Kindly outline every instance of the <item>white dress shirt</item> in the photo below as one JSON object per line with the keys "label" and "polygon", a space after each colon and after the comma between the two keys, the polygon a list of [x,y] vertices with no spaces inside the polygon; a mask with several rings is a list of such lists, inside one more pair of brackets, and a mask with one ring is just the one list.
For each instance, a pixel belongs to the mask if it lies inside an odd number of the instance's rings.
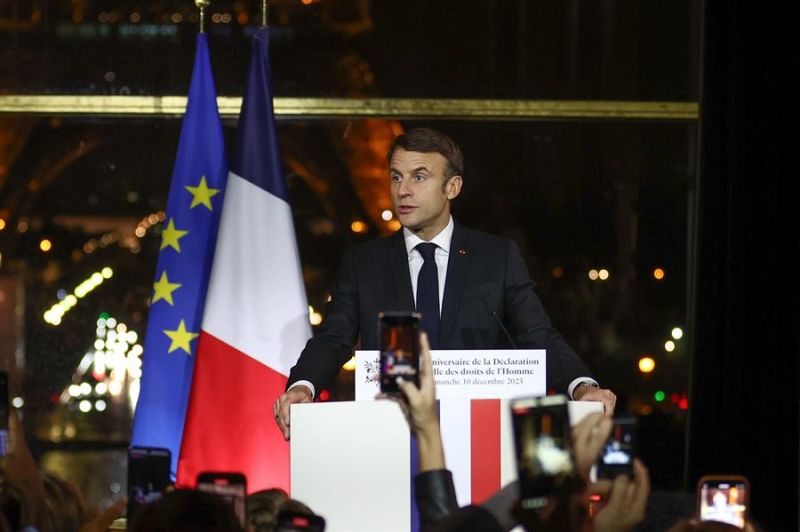
{"label": "white dress shirt", "polygon": [[[450,247],[454,228],[454,223],[451,215],[448,225],[437,235],[430,242],[436,244],[435,259],[437,267],[439,295],[439,303],[440,317],[442,309]],[[413,233],[408,229],[404,227],[403,230],[406,248],[408,255],[409,269],[414,300],[416,303],[417,287],[419,273],[425,260],[416,248],[418,244],[426,242]]]}

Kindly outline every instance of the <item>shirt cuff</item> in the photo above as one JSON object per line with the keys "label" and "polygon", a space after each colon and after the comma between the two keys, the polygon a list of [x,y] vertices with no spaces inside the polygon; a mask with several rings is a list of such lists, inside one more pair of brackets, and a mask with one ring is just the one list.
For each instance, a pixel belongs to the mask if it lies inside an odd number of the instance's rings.
{"label": "shirt cuff", "polygon": [[599,387],[599,383],[593,379],[589,377],[578,377],[572,381],[568,387],[568,395],[571,400],[575,400],[573,394],[575,390],[582,382],[586,382],[594,385]]}
{"label": "shirt cuff", "polygon": [[299,380],[295,382],[287,389],[287,391],[297,386],[301,385],[306,387],[310,389],[311,391],[312,400],[314,399],[315,395],[315,388],[313,384],[309,381],[303,380]]}

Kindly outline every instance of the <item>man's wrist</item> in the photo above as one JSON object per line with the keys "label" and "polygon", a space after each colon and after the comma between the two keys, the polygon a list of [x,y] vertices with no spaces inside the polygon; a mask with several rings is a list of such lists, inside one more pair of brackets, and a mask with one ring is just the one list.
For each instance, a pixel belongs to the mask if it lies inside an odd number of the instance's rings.
{"label": "man's wrist", "polygon": [[436,421],[424,423],[418,427],[415,436],[419,439],[429,444],[441,442],[441,436],[439,423]]}
{"label": "man's wrist", "polygon": [[438,422],[434,430],[430,427],[426,427],[426,429],[418,431],[415,436],[416,437],[419,454],[419,464],[420,472],[446,468],[445,463],[443,445],[439,431]]}
{"label": "man's wrist", "polygon": [[301,389],[305,389],[309,394],[311,400],[313,400],[315,395],[315,389],[313,384],[309,381],[303,380],[298,380],[288,387],[287,392],[296,388]]}
{"label": "man's wrist", "polygon": [[572,392],[573,399],[579,401],[589,390],[594,389],[599,389],[599,385],[597,383],[590,381],[582,381],[576,385]]}

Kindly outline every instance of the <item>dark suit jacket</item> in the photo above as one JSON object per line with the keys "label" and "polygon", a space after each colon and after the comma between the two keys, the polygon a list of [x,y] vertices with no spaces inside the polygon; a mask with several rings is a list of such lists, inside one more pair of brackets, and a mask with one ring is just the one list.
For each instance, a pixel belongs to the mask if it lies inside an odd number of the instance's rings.
{"label": "dark suit jacket", "polygon": [[[509,343],[498,322],[502,320],[518,348],[542,348],[547,350],[547,387],[563,393],[572,380],[581,376],[591,376],[589,370],[552,325],[537,295],[517,245],[513,241],[470,229],[455,223],[451,244],[439,332],[439,349],[476,349],[509,348]],[[309,380],[318,391],[330,384],[343,364],[352,356],[353,348],[360,336],[361,349],[378,350],[377,318],[379,311],[413,311],[415,306],[403,233],[401,229],[395,234],[360,245],[346,253],[325,311],[325,318],[316,335],[310,339],[290,373],[287,387],[298,380]]]}

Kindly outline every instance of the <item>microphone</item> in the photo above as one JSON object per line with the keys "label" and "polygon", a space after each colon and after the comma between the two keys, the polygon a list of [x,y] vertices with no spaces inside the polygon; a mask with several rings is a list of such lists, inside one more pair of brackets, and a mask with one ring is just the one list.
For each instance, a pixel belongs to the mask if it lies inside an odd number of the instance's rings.
{"label": "microphone", "polygon": [[517,346],[512,337],[504,325],[502,321],[499,317],[496,311],[490,309],[486,301],[486,295],[481,300],[485,308],[489,313],[495,320],[505,335],[508,341],[512,348],[517,349]]}
{"label": "microphone", "polygon": [[[545,346],[548,361],[554,360],[555,362],[556,370],[560,376],[563,384],[563,386],[568,386],[567,377],[560,354],[556,352],[552,345]],[[518,348],[516,344],[501,320],[496,311],[492,310],[487,303],[486,298],[489,296],[485,296],[480,299],[488,313],[494,318],[505,335],[509,343],[514,349]],[[568,392],[561,392],[566,395]]]}

